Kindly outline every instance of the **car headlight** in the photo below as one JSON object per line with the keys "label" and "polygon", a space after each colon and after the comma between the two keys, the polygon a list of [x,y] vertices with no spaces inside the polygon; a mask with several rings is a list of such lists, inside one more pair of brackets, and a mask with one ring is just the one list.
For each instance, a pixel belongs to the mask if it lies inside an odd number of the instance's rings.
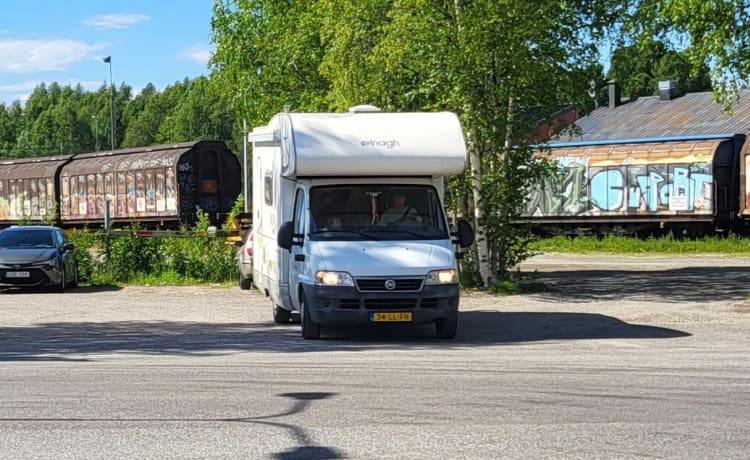
{"label": "car headlight", "polygon": [[315,274],[315,281],[316,285],[331,286],[354,286],[353,280],[350,274],[346,272],[328,271],[317,271]]}
{"label": "car headlight", "polygon": [[456,269],[446,269],[442,270],[437,270],[429,272],[424,283],[427,285],[456,284],[458,282],[457,271]]}
{"label": "car headlight", "polygon": [[53,258],[42,262],[37,262],[33,264],[35,266],[53,268],[57,266],[57,259]]}

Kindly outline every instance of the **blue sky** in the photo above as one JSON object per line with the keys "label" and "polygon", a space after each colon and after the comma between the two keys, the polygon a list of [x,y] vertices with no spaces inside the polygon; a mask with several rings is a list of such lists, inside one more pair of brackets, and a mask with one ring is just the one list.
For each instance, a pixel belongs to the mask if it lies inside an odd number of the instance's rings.
{"label": "blue sky", "polygon": [[103,62],[104,57],[111,56],[112,74],[116,86],[126,82],[137,93],[149,82],[161,90],[177,81],[208,74],[207,63],[211,52],[210,29],[213,1],[206,0],[0,0],[0,103],[8,104],[17,99],[23,102],[39,83],[81,84],[85,90],[95,91],[103,84],[109,84],[110,72],[109,64]]}

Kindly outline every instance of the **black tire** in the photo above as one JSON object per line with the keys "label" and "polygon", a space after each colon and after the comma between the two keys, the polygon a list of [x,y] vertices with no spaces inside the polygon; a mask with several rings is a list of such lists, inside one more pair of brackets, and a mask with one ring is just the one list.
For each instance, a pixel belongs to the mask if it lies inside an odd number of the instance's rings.
{"label": "black tire", "polygon": [[309,309],[306,307],[304,295],[303,294],[300,300],[301,314],[301,330],[303,339],[307,340],[311,339],[315,340],[320,338],[320,325],[312,320],[310,316]]}
{"label": "black tire", "polygon": [[240,274],[239,277],[239,286],[241,290],[248,290],[252,288],[252,279],[248,278],[244,278],[242,274]]}
{"label": "black tire", "polygon": [[290,322],[291,314],[292,313],[286,310],[279,306],[274,304],[273,307],[273,318],[275,323],[280,324],[287,324]]}
{"label": "black tire", "polygon": [[79,283],[79,280],[77,267],[74,266],[74,273],[73,280],[69,283],[69,287],[78,287]]}
{"label": "black tire", "polygon": [[437,338],[444,339],[452,339],[455,337],[457,330],[458,320],[457,316],[453,316],[445,319],[436,320],[435,324],[436,328],[436,334]]}
{"label": "black tire", "polygon": [[59,284],[58,284],[56,288],[58,292],[63,292],[66,290],[67,286],[67,272],[64,266],[62,267],[61,280]]}

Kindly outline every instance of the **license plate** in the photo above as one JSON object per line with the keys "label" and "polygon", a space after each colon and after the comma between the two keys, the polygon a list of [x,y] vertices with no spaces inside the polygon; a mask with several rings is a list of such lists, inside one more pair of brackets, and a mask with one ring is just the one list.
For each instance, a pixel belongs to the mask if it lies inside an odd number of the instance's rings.
{"label": "license plate", "polygon": [[370,320],[374,322],[412,322],[412,312],[382,312],[380,313],[371,313]]}
{"label": "license plate", "polygon": [[30,276],[30,272],[26,271],[8,271],[10,272],[6,272],[6,278],[29,278]]}

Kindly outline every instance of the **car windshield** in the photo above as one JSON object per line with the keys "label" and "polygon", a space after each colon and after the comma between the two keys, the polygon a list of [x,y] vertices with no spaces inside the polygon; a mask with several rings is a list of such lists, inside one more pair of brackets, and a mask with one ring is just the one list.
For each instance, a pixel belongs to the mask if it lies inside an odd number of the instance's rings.
{"label": "car windshield", "polygon": [[310,189],[310,238],[315,239],[358,240],[431,240],[448,238],[444,215],[437,191],[433,186],[397,185],[377,184],[379,185],[352,185],[318,186]]}
{"label": "car windshield", "polygon": [[53,232],[49,230],[8,230],[0,232],[0,247],[54,247]]}

